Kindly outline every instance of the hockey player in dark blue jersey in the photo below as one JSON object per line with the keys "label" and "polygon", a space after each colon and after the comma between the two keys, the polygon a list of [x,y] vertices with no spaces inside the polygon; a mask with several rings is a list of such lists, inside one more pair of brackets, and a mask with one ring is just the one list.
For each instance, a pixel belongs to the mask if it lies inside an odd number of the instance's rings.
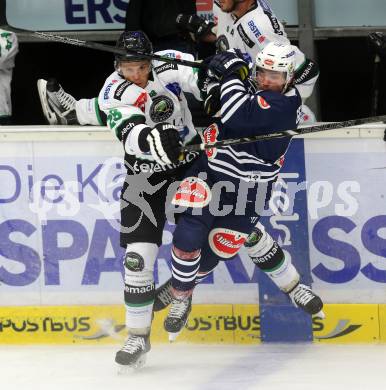
{"label": "hockey player in dark blue jersey", "polygon": [[[255,225],[270,196],[273,185],[283,164],[285,154],[290,142],[289,137],[212,149],[205,154],[188,170],[171,203],[186,208],[180,216],[173,236],[172,259],[172,302],[164,324],[172,341],[185,325],[191,309],[192,292],[198,280],[213,270],[219,261],[233,258],[243,245],[247,246],[248,254],[259,267],[268,274],[278,287],[288,294],[294,303],[309,313],[322,316],[322,300],[307,286],[300,284],[299,274],[280,248],[265,231],[261,224]],[[299,93],[292,85],[294,72],[295,54],[292,46],[271,42],[256,56],[255,77],[258,89],[251,94],[246,79],[249,71],[248,65],[234,52],[224,52],[212,58],[208,71],[220,81],[221,119],[209,127],[204,133],[204,139],[211,142],[238,137],[246,137],[296,128],[298,124],[301,101]]]}

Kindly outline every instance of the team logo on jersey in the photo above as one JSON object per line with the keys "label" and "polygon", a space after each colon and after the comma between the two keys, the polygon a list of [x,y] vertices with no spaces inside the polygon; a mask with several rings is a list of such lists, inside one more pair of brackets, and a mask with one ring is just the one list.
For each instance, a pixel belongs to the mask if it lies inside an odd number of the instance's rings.
{"label": "team logo on jersey", "polygon": [[209,204],[211,197],[211,192],[209,186],[201,179],[197,177],[188,177],[183,180],[179,186],[172,200],[172,204],[179,206],[189,207],[196,208],[202,208]]}
{"label": "team logo on jersey", "polygon": [[234,230],[223,228],[214,228],[209,234],[209,243],[210,247],[215,254],[223,258],[227,259],[232,257],[236,254],[246,241],[248,234],[242,233]]}
{"label": "team logo on jersey", "polygon": [[[216,142],[219,131],[217,124],[212,124],[207,128],[205,129],[202,135],[203,142],[206,144]],[[217,152],[217,148],[211,148],[209,149],[205,149],[205,152],[207,156],[208,160],[212,159],[216,156]]]}
{"label": "team logo on jersey", "polygon": [[152,121],[156,123],[163,122],[167,120],[167,119],[171,117],[174,111],[174,103],[169,97],[162,95],[154,98],[151,105],[149,114]]}
{"label": "team logo on jersey", "polygon": [[134,106],[138,107],[142,112],[145,112],[145,107],[147,100],[147,94],[146,92],[142,92],[134,103]]}
{"label": "team logo on jersey", "polygon": [[259,104],[260,108],[265,109],[269,109],[271,107],[267,102],[262,96],[258,95],[257,98],[258,106]]}

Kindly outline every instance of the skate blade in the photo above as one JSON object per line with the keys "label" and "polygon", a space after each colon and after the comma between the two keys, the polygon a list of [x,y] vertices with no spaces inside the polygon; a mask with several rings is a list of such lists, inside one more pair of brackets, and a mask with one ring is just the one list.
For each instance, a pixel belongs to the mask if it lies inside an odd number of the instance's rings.
{"label": "skate blade", "polygon": [[313,315],[313,317],[316,317],[321,319],[325,319],[325,317],[326,317],[324,312],[322,311],[324,310],[320,310],[319,312]]}
{"label": "skate blade", "polygon": [[58,121],[56,116],[52,109],[50,108],[46,95],[46,89],[47,81],[40,78],[37,82],[37,86],[39,98],[41,103],[41,105],[45,118],[50,125],[57,125]]}
{"label": "skate blade", "polygon": [[169,332],[168,334],[169,342],[171,342],[171,343],[175,341],[180,333],[182,332],[180,331],[178,332]]}
{"label": "skate blade", "polygon": [[134,363],[129,365],[125,365],[117,364],[118,366],[118,375],[126,375],[134,372],[141,369],[145,364],[146,362],[146,354],[144,354]]}

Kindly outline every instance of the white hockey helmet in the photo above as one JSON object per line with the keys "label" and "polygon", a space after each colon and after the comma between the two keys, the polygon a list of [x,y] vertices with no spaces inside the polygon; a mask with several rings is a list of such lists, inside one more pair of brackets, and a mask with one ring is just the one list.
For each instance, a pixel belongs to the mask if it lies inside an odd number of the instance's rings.
{"label": "white hockey helmet", "polygon": [[296,58],[295,51],[292,45],[288,44],[283,44],[275,42],[270,42],[258,53],[256,57],[255,64],[256,68],[260,68],[270,70],[282,72],[286,72],[285,81],[285,86],[283,90],[284,92],[292,80],[294,76],[295,68],[295,60]]}

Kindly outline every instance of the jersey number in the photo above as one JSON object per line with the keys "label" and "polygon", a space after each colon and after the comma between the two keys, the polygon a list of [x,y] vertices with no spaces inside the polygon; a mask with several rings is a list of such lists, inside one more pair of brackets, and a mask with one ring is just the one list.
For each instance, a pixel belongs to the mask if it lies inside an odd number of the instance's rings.
{"label": "jersey number", "polygon": [[116,125],[118,120],[119,121],[122,117],[122,115],[120,111],[116,109],[111,109],[113,110],[110,110],[108,115],[107,117],[107,121],[108,125],[112,130]]}

